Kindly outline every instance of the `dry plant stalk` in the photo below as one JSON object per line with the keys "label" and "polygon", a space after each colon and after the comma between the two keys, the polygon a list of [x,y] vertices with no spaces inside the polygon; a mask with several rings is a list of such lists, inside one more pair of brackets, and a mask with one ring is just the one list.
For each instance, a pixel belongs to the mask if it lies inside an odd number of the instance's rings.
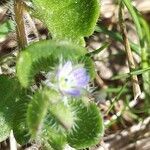
{"label": "dry plant stalk", "polygon": [[27,44],[27,40],[25,34],[25,28],[23,15],[25,10],[25,6],[23,0],[15,0],[14,3],[14,11],[15,15],[16,27],[17,36],[19,47],[19,48],[23,49]]}
{"label": "dry plant stalk", "polygon": [[98,73],[96,73],[96,77],[95,78],[96,82],[99,86],[100,88],[105,89],[107,88],[107,86],[101,78]]}
{"label": "dry plant stalk", "polygon": [[[126,27],[124,21],[123,16],[124,18],[124,12],[122,7],[122,3],[120,6],[119,13],[119,17],[120,27],[123,39],[123,42],[127,56],[129,67],[130,71],[132,71],[136,69],[132,53],[129,42],[127,35]],[[138,99],[141,94],[141,90],[139,85],[139,81],[138,80],[137,75],[132,75],[132,86],[133,88],[134,100]]]}
{"label": "dry plant stalk", "polygon": [[[27,6],[25,4],[23,0],[15,0],[14,3],[15,23],[16,21],[16,31],[18,40],[18,44],[20,49],[23,49],[33,41],[37,41],[39,40],[38,33],[38,32],[32,19],[29,14],[27,10]],[[32,39],[29,38],[29,35],[33,34],[31,35],[33,35]]]}

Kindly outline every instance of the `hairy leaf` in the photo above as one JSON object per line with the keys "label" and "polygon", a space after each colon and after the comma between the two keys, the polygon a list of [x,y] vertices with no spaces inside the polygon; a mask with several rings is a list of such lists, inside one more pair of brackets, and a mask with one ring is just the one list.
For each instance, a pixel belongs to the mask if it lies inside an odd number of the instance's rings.
{"label": "hairy leaf", "polygon": [[42,134],[40,138],[43,143],[45,149],[49,150],[50,149],[58,150],[63,149],[66,143],[66,135],[65,131],[63,127],[60,123],[59,119],[49,111],[47,115],[45,120],[43,129]]}
{"label": "hairy leaf", "polygon": [[42,89],[35,93],[29,105],[27,115],[27,120],[30,132],[34,140],[34,138],[36,138],[40,140],[43,144],[45,148],[50,149],[50,147],[55,149],[56,150],[62,149],[62,148],[66,142],[66,130],[70,129],[72,126],[74,120],[73,115],[73,114],[69,108],[70,107],[65,106],[62,100],[62,96],[57,92],[51,89],[50,89],[46,88],[42,90]]}
{"label": "hairy leaf", "polygon": [[49,90],[45,90],[47,89],[43,90],[40,90],[36,92],[32,98],[32,99],[28,107],[27,114],[27,121],[30,133],[34,139],[37,135],[38,134],[40,134],[41,130],[43,125],[44,119],[46,116],[49,105],[49,98],[50,94],[52,95],[53,93],[51,94]]}
{"label": "hairy leaf", "polygon": [[47,0],[33,0],[34,6],[35,6],[36,16],[44,22],[47,26],[52,35],[53,39],[62,40],[67,39],[65,40],[70,40],[76,43],[83,44],[83,37],[88,36],[92,34],[98,18],[99,16],[99,1],[97,0]]}
{"label": "hairy leaf", "polygon": [[47,149],[52,149],[52,148],[56,150],[63,149],[64,145],[68,142],[72,147],[79,149],[85,148],[97,144],[102,136],[104,131],[103,122],[100,112],[95,103],[91,103],[86,99],[88,98],[84,98],[81,100],[79,99],[69,100],[69,103],[67,105],[65,104],[62,96],[56,91],[51,89],[45,88],[42,90],[40,90],[34,94],[33,98],[29,105],[27,116],[27,120],[32,137],[35,138],[35,137],[42,142],[46,150]]}
{"label": "hairy leaf", "polygon": [[58,65],[62,57],[64,61],[65,60],[77,61],[80,56],[85,55],[86,51],[84,48],[68,44],[68,43],[61,42],[57,43],[53,41],[40,41],[42,42],[35,43],[26,48],[25,51],[21,52],[19,59],[17,63],[17,75],[20,82],[23,87],[28,87],[36,74],[41,71],[46,71],[51,70],[54,66]]}
{"label": "hairy leaf", "polygon": [[8,122],[6,121],[4,116],[3,113],[0,112],[0,142],[1,142],[7,139],[10,133],[11,128]]}
{"label": "hairy leaf", "polygon": [[104,127],[102,117],[100,111],[96,105],[97,104],[90,102],[92,103],[87,102],[87,98],[83,98],[83,102],[79,99],[71,101],[71,105],[74,109],[76,113],[75,112],[77,120],[76,118],[74,125],[70,131],[69,132],[68,136],[67,137],[69,145],[75,148],[80,149],[86,148],[97,144],[100,140],[103,135],[104,131]]}
{"label": "hairy leaf", "polygon": [[63,150],[66,143],[66,138],[65,134],[64,134],[61,132],[53,128],[50,127],[52,126],[46,126],[44,131],[46,132],[43,132],[42,137],[39,137],[42,139],[43,143],[43,145],[44,149],[51,150],[51,149],[56,150]]}
{"label": "hairy leaf", "polygon": [[6,116],[8,111],[7,104],[4,103],[6,103],[8,98],[6,97],[9,97],[8,92],[11,95],[9,92],[14,92],[10,90],[10,86],[12,85],[12,82],[9,82],[6,77],[2,76],[0,76],[0,142],[6,139],[9,135],[11,128],[9,121],[8,116]]}
{"label": "hairy leaf", "polygon": [[[1,116],[0,120],[2,120],[1,124],[0,133],[4,133],[3,134],[4,137],[0,137],[2,140],[8,136],[10,129],[13,129],[15,137],[19,143],[23,143],[27,141],[28,139],[26,126],[25,122],[25,118],[26,108],[28,101],[28,99],[25,92],[23,90],[15,78],[10,78],[6,76],[0,76],[0,116]],[[5,134],[4,132],[5,130]]]}

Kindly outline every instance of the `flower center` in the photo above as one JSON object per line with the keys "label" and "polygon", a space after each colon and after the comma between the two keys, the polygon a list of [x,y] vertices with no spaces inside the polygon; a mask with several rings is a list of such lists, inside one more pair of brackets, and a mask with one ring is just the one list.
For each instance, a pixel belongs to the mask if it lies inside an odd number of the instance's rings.
{"label": "flower center", "polygon": [[71,88],[71,83],[69,83],[69,79],[65,77],[61,77],[59,81],[59,86],[61,90],[66,90]]}

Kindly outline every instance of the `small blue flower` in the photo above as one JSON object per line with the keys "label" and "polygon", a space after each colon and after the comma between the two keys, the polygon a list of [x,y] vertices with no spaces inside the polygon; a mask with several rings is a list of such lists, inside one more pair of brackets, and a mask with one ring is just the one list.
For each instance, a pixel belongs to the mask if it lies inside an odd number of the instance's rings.
{"label": "small blue flower", "polygon": [[74,96],[78,96],[80,95],[82,90],[87,86],[89,81],[89,77],[85,68],[82,66],[81,65],[75,66],[72,65],[71,61],[69,61],[65,63],[64,66],[60,66],[58,72],[57,76],[58,80],[58,82],[59,90],[64,94],[66,94]]}

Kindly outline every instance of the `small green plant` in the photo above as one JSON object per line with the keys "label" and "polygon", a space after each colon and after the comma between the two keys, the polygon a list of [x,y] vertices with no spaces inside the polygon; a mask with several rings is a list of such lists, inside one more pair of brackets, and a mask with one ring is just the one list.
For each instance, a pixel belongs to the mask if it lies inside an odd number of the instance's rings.
{"label": "small green plant", "polygon": [[[99,109],[88,97],[89,93],[89,83],[94,77],[95,73],[92,61],[86,51],[84,37],[91,35],[94,30],[100,13],[98,0],[46,0],[32,0],[33,9],[30,14],[41,20],[47,27],[52,36],[52,40],[46,40],[40,41],[30,44],[27,33],[28,18],[28,13],[25,5],[25,1],[19,0],[13,0],[13,6],[15,15],[14,17],[17,25],[16,30],[18,38],[18,44],[20,47],[20,51],[17,57],[15,73],[11,76],[5,75],[0,75],[0,142],[7,139],[12,129],[16,139],[19,144],[25,144],[34,141],[39,143],[45,149],[63,150],[66,145],[67,144],[76,149],[83,149],[98,144],[104,133],[103,119]],[[44,76],[45,79],[36,80],[39,76]]]}

